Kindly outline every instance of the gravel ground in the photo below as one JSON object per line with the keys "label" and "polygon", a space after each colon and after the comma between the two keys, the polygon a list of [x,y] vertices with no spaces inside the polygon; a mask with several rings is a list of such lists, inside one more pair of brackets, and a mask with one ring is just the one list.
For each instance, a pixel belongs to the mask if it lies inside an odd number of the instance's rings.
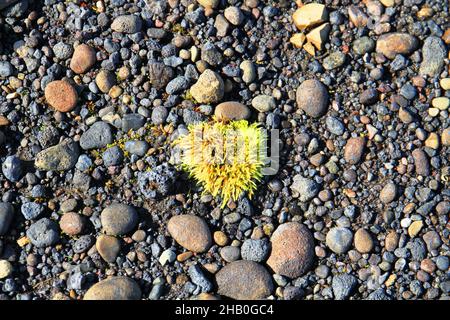
{"label": "gravel ground", "polygon": [[[436,300],[449,298],[450,130],[449,112],[450,94],[449,56],[450,30],[448,1],[436,0],[333,0],[318,1],[258,0],[112,0],[108,1],[0,0],[0,299],[34,300],[49,299],[315,299]],[[259,123],[265,129],[280,129],[280,170],[274,175],[264,177],[251,200],[245,193],[221,209],[221,199],[207,194],[170,160],[171,142],[191,124],[212,119],[213,115]]]}

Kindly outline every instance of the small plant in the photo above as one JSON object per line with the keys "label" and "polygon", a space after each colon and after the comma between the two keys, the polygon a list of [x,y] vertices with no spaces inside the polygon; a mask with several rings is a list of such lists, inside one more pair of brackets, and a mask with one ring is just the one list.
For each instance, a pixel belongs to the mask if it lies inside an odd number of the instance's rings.
{"label": "small plant", "polygon": [[264,166],[265,154],[265,148],[267,137],[264,131],[255,124],[250,124],[244,120],[226,122],[213,120],[215,121],[197,123],[189,126],[189,134],[178,138],[174,142],[175,147],[179,147],[180,154],[178,158],[181,168],[185,170],[203,186],[204,192],[216,196],[220,195],[222,199],[222,209],[231,200],[236,201],[243,192],[247,192],[250,199],[257,187],[257,183],[262,177],[262,170]]}

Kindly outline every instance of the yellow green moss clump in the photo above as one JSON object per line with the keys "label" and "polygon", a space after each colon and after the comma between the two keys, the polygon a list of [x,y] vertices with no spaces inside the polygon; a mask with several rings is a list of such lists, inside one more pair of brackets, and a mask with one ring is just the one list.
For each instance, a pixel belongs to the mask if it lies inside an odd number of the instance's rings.
{"label": "yellow green moss clump", "polygon": [[262,176],[262,169],[264,165],[267,134],[256,124],[250,124],[244,120],[226,122],[222,121],[202,122],[188,126],[189,133],[175,140],[174,145],[180,147],[181,153],[179,159],[181,168],[185,170],[201,184],[205,192],[215,197],[219,195],[222,199],[222,209],[231,200],[236,201],[242,192],[247,192],[249,198],[251,198]]}

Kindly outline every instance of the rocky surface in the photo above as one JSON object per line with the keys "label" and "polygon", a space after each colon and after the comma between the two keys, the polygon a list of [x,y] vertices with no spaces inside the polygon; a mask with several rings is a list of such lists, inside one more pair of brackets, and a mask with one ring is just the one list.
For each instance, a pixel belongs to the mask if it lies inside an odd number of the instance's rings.
{"label": "rocky surface", "polygon": [[[448,2],[436,0],[292,1],[230,0],[84,1],[0,0],[0,300],[165,299],[257,299],[448,300],[450,180],[450,99]],[[266,130],[278,129],[279,167],[273,175],[263,176],[253,197],[245,193],[221,207],[222,199],[209,194],[174,163],[173,142],[195,122],[243,118]]]}

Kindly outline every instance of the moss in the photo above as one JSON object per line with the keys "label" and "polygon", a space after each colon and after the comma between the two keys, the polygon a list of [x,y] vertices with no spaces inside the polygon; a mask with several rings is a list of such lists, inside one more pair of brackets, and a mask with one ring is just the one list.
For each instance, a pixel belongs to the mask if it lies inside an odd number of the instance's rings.
{"label": "moss", "polygon": [[198,123],[189,126],[189,134],[181,137],[174,141],[174,145],[180,147],[182,151],[180,167],[187,172],[200,183],[204,190],[204,194],[222,197],[222,209],[230,199],[236,201],[242,193],[246,192],[250,199],[256,190],[258,181],[262,179],[262,169],[264,165],[264,159],[260,151],[267,137],[263,131],[254,124],[250,124],[244,120],[225,122],[215,121]]}

